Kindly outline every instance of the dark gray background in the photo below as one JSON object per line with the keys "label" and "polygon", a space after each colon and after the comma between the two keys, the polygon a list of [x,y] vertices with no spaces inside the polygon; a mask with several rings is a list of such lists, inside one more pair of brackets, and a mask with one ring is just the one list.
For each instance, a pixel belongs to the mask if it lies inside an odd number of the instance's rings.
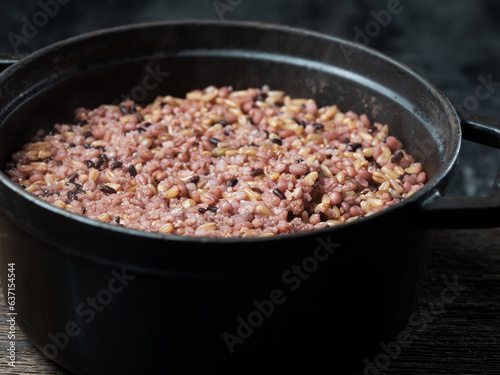
{"label": "dark gray background", "polygon": [[[488,98],[476,101],[478,105],[474,112],[500,119],[500,2],[492,0],[475,1],[469,0],[400,0],[402,12],[393,16],[387,26],[381,28],[381,33],[369,39],[369,46],[379,50],[413,67],[437,85],[455,105],[469,106],[466,98],[475,96],[475,89],[480,83],[477,77],[489,77],[499,83]],[[163,20],[200,18],[223,19],[251,20],[284,24],[318,31],[352,40],[356,37],[356,27],[362,29],[373,19],[373,13],[387,9],[389,1],[370,0],[354,1],[346,0],[322,1],[276,0],[272,1],[232,0],[145,1],[91,0],[58,0],[64,3],[35,35],[18,46],[20,52],[29,52],[65,38],[101,28],[132,23]],[[500,151],[466,142],[464,144],[461,165],[449,193],[456,196],[484,194],[488,192],[500,163]],[[34,15],[42,10],[42,4],[48,4],[57,0],[28,1],[24,0],[3,0],[0,4],[0,52],[15,52],[7,34],[12,33],[22,36],[23,16],[32,21]],[[221,3],[229,6],[222,15]]]}

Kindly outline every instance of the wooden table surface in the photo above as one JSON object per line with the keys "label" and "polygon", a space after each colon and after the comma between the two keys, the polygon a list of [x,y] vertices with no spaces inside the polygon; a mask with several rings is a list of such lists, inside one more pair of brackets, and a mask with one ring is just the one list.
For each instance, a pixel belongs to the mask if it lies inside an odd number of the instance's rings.
{"label": "wooden table surface", "polygon": [[[382,352],[369,371],[362,371],[358,374],[442,374],[500,374],[500,229],[483,229],[479,230],[441,230],[436,233],[426,277],[422,287],[420,303],[417,311],[422,312],[421,316],[425,316],[425,326],[421,324],[410,332],[413,341],[408,347],[399,347],[400,353],[394,354],[390,357]],[[68,372],[43,357],[30,343],[20,330],[16,330],[16,360],[14,368],[7,366],[8,335],[7,308],[2,294],[0,300],[0,374],[69,374]],[[442,294],[446,287],[445,281],[455,283],[458,292],[447,296],[441,310],[434,308],[436,301],[443,300]],[[381,368],[388,364],[386,369]]]}

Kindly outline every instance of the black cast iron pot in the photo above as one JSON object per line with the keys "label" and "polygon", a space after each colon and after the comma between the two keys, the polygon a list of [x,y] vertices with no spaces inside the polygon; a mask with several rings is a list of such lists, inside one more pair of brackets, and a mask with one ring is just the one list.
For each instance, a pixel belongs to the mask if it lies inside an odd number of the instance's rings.
{"label": "black cast iron pot", "polygon": [[433,228],[454,227],[487,227],[500,226],[498,181],[490,197],[446,200],[443,195],[457,165],[462,136],[500,148],[500,122],[457,112],[440,91],[415,71],[371,49],[336,38],[286,27],[244,22],[190,21],[135,25],[91,33],[54,44],[22,59],[0,75],[0,166],[3,170],[9,156],[41,128],[49,129],[55,122],[72,121],[74,108],[116,102],[127,96],[145,102],[161,94],[183,95],[190,90],[211,85],[231,85],[236,89],[268,85],[297,97],[312,97],[321,105],[337,103],[341,110],[368,114],[371,119],[391,125],[391,131],[423,165],[429,179],[425,187],[406,200],[375,215],[330,229],[291,235],[249,239],[222,239],[179,237],[140,232],[97,222],[50,206],[16,186],[0,172],[1,281],[7,298],[8,264],[15,263],[15,309],[17,322],[36,347],[48,357],[76,374],[179,374],[267,373],[271,374],[314,373],[323,365],[333,373],[346,373],[361,367],[383,344],[397,340],[397,335],[406,325],[415,305]]}

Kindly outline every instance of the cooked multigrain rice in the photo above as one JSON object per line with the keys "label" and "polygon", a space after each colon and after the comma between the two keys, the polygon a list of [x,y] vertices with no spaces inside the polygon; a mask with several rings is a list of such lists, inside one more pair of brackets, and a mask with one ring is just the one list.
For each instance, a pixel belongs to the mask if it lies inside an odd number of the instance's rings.
{"label": "cooked multigrain rice", "polygon": [[119,105],[102,105],[92,110],[81,108],[75,110],[75,124],[58,124],[47,134],[40,130],[35,139],[13,155],[5,170],[14,182],[41,199],[58,207],[103,222],[146,231],[182,235],[229,237],[263,236],[298,232],[338,225],[378,212],[413,194],[426,183],[426,174],[397,138],[389,135],[389,127],[352,112],[342,113],[335,105],[319,108],[313,99],[293,99],[282,91],[271,91],[267,86],[240,91],[210,86],[203,90],[190,91],[184,99],[170,96],[160,97],[145,107],[127,99]]}

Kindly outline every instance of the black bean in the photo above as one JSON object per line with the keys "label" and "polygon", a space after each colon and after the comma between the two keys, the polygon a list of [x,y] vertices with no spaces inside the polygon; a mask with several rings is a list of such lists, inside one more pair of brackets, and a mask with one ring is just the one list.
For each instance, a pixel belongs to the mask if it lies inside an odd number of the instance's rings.
{"label": "black bean", "polygon": [[264,171],[260,168],[256,168],[258,169],[253,169],[250,173],[253,177],[258,176],[264,174]]}
{"label": "black bean", "polygon": [[116,161],[112,163],[111,162],[110,166],[113,171],[114,169],[122,167],[123,165],[121,161]]}
{"label": "black bean", "polygon": [[216,138],[210,138],[209,141],[212,145],[217,146],[219,142],[220,142],[222,141]]}
{"label": "black bean", "polygon": [[360,143],[351,143],[347,145],[347,150],[349,151],[353,151],[353,152],[357,150],[358,148],[362,147],[362,144]]}
{"label": "black bean", "polygon": [[114,222],[118,224],[119,224],[121,219],[118,215],[116,218],[115,216],[112,220],[112,222]]}
{"label": "black bean", "polygon": [[139,133],[143,133],[146,132],[146,129],[142,127],[138,127],[137,129]]}
{"label": "black bean", "polygon": [[77,200],[75,192],[71,191],[69,191],[68,190],[67,195],[68,200],[74,200],[76,198]]}
{"label": "black bean", "polygon": [[83,208],[82,210],[82,214],[85,214],[86,212],[86,208]]}
{"label": "black bean", "polygon": [[94,167],[94,163],[90,160],[85,160],[84,164],[85,162],[85,164],[88,168],[92,168]]}
{"label": "black bean", "polygon": [[187,183],[192,183],[197,184],[199,182],[200,178],[198,175],[194,175],[196,176],[192,176],[189,180],[188,178]]}
{"label": "black bean", "polygon": [[143,122],[144,120],[144,118],[141,113],[137,113],[136,116],[138,122]]}
{"label": "black bean", "polygon": [[152,125],[150,122],[146,122],[141,125],[146,128]]}
{"label": "black bean", "polygon": [[395,153],[391,159],[392,162],[398,162],[403,159],[404,155],[405,154],[401,151],[398,151],[396,154]]}
{"label": "black bean", "polygon": [[73,143],[69,143],[68,148],[71,148],[76,147],[76,144]]}
{"label": "black bean", "polygon": [[89,149],[93,147],[89,144],[87,143],[86,143],[84,144],[84,148]]}
{"label": "black bean", "polygon": [[288,210],[287,217],[287,221],[289,222],[295,218],[294,212],[291,209],[289,212]]}
{"label": "black bean", "polygon": [[77,177],[78,179],[78,174],[76,173],[70,176],[68,181],[71,183],[73,183],[76,179]]}
{"label": "black bean", "polygon": [[345,137],[347,138],[344,138],[344,143],[349,144],[350,142],[349,138]]}
{"label": "black bean", "polygon": [[265,101],[266,97],[267,99],[267,94],[265,93],[260,93],[255,97],[254,101]]}
{"label": "black bean", "polygon": [[230,125],[231,125],[231,123],[225,120],[220,120],[218,121],[212,122],[210,126],[213,126],[217,124],[220,124],[224,127]]}
{"label": "black bean", "polygon": [[93,146],[93,148],[100,150],[102,152],[104,152],[105,151],[105,147],[103,146]]}
{"label": "black bean", "polygon": [[45,189],[44,191],[43,189],[43,194],[45,197],[50,195],[54,193],[54,192],[47,189]]}
{"label": "black bean", "polygon": [[252,187],[252,190],[255,192],[260,193],[258,194],[263,194],[262,190],[256,187]]}
{"label": "black bean", "polygon": [[79,188],[75,190],[75,194],[86,194],[84,190],[80,188]]}
{"label": "black bean", "polygon": [[104,184],[101,184],[100,186],[100,190],[105,193],[111,194],[115,194],[116,192],[116,190]]}
{"label": "black bean", "polygon": [[328,219],[327,215],[323,212],[319,210],[315,213],[319,214],[321,221],[327,221]]}
{"label": "black bean", "polygon": [[203,214],[204,213],[208,210],[207,209],[202,207],[200,207],[199,209],[198,207],[198,212]]}
{"label": "black bean", "polygon": [[134,165],[132,164],[130,164],[128,169],[131,176],[134,177],[137,175],[137,171]]}
{"label": "black bean", "polygon": [[303,162],[303,159],[301,158],[300,157],[297,161],[297,163],[299,163]]}
{"label": "black bean", "polygon": [[300,126],[305,127],[307,126],[307,122],[305,121],[300,121],[299,124]]}
{"label": "black bean", "polygon": [[277,145],[282,145],[282,139],[278,138],[273,138],[271,141],[274,143],[279,144]]}
{"label": "black bean", "polygon": [[324,129],[324,125],[319,123],[313,123],[313,125],[316,131],[317,130],[322,130]]}
{"label": "black bean", "polygon": [[106,163],[107,161],[108,163],[108,159],[106,155],[102,153],[102,154],[99,155],[99,157],[102,161]]}
{"label": "black bean", "polygon": [[216,213],[218,209],[217,207],[210,205],[208,205],[207,208],[207,210],[212,211],[210,212]]}
{"label": "black bean", "polygon": [[227,185],[231,187],[234,187],[238,182],[239,181],[235,178],[232,179],[226,182]]}
{"label": "black bean", "polygon": [[122,114],[123,115],[129,114],[128,113],[128,109],[125,105],[121,104],[119,105],[119,109]]}
{"label": "black bean", "polygon": [[286,197],[279,189],[275,188],[272,192],[281,199],[286,199]]}
{"label": "black bean", "polygon": [[135,104],[133,104],[129,107],[128,112],[130,114],[134,114],[136,112],[136,108]]}
{"label": "black bean", "polygon": [[93,134],[89,131],[88,131],[84,133],[84,136],[85,138],[89,138],[93,136]]}
{"label": "black bean", "polygon": [[99,169],[106,163],[101,159],[97,161],[94,165],[94,167],[97,169]]}
{"label": "black bean", "polygon": [[82,187],[82,185],[77,183],[73,182],[73,184],[77,189],[81,189]]}

